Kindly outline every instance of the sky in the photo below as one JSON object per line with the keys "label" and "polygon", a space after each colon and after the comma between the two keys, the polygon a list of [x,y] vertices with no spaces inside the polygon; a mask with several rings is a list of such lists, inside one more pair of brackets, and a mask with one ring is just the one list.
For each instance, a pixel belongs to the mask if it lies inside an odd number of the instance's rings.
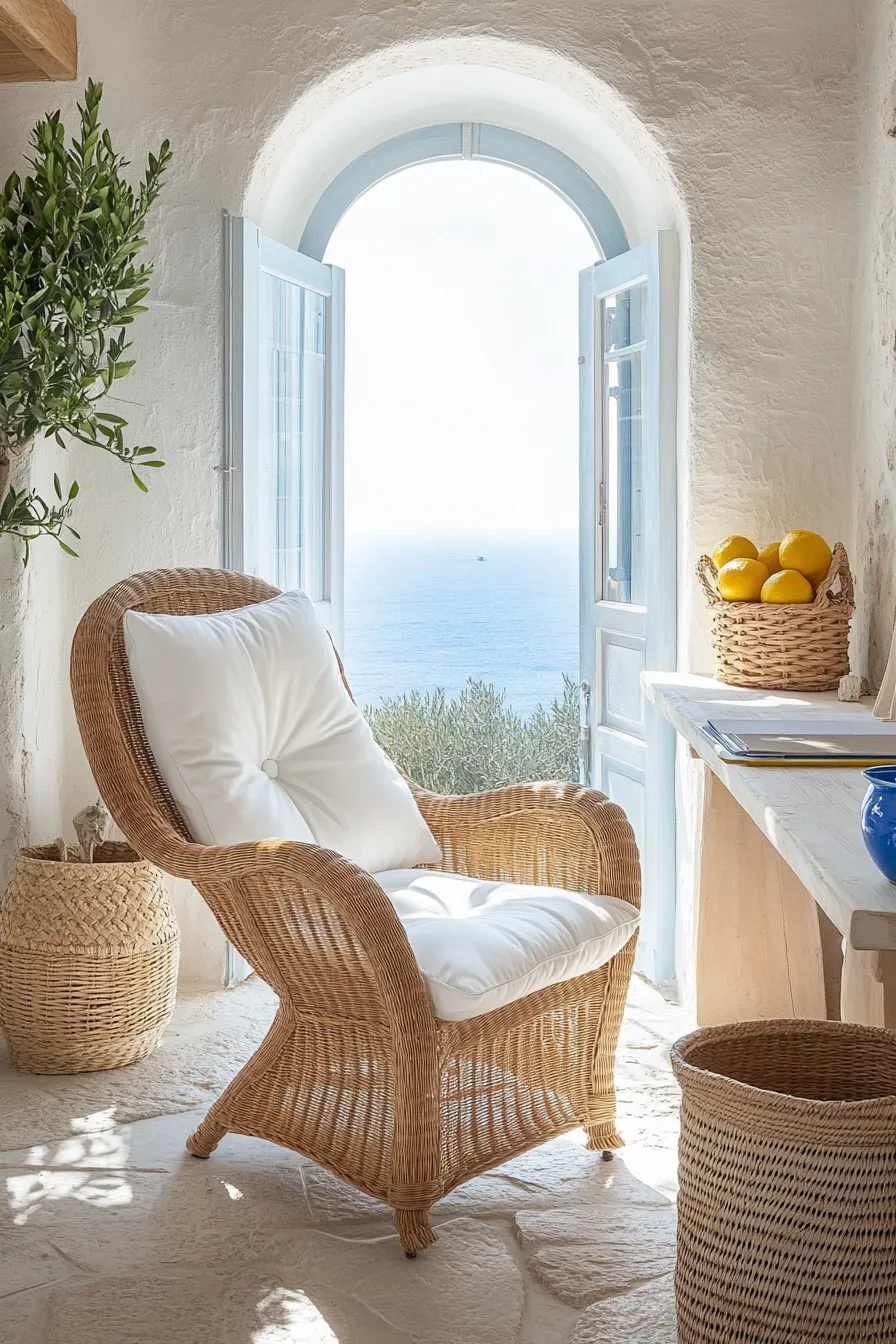
{"label": "sky", "polygon": [[354,204],[336,228],[324,258],[346,271],[346,543],[374,535],[558,533],[577,526],[578,272],[597,259],[594,243],[576,213],[552,190],[518,170],[477,161],[448,161],[409,168],[379,183]]}

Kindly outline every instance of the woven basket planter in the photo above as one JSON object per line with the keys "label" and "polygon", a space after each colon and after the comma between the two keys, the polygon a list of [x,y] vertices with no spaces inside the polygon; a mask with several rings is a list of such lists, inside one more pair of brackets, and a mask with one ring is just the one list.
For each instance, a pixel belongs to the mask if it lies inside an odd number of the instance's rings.
{"label": "woven basket planter", "polygon": [[712,639],[717,661],[716,677],[727,684],[764,689],[814,691],[836,689],[841,677],[849,673],[849,627],[854,608],[854,585],[845,548],[837,542],[827,577],[818,585],[814,601],[807,604],[781,604],[725,601],[719,593],[717,568],[709,556],[702,556],[697,567],[698,578],[709,602],[712,619]]}
{"label": "woven basket planter", "polygon": [[96,849],[93,864],[60,861],[54,846],[23,849],[17,855],[8,888],[0,904],[0,1020],[16,1067],[31,1073],[76,1073],[120,1067],[145,1058],[157,1045],[174,1006],[179,946],[177,923],[160,871],[121,843],[107,842]]}
{"label": "woven basket planter", "polygon": [[683,1091],[676,1293],[680,1344],[891,1344],[896,1340],[896,1033],[834,1022],[770,1021],[741,1023],[700,1030],[676,1043],[672,1062]]}

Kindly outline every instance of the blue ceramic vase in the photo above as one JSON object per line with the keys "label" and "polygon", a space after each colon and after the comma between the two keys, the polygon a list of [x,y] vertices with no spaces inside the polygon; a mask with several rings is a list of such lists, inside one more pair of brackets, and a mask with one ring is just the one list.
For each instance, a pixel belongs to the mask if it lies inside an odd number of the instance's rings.
{"label": "blue ceramic vase", "polygon": [[863,772],[869,784],[862,811],[862,827],[865,844],[869,854],[882,873],[892,882],[896,883],[896,766],[881,766],[867,769]]}

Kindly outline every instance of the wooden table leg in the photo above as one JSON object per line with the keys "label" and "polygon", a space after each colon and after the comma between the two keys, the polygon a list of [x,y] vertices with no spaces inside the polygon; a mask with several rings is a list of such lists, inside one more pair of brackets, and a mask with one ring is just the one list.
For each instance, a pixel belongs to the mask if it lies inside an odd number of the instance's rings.
{"label": "wooden table leg", "polygon": [[825,979],[816,902],[763,833],[711,771],[705,767],[702,821],[698,838],[695,985],[697,1022],[702,1025],[755,1018],[826,1018]]}
{"label": "wooden table leg", "polygon": [[896,951],[859,951],[847,946],[844,957],[841,996],[841,1017],[843,1021],[896,1030]]}

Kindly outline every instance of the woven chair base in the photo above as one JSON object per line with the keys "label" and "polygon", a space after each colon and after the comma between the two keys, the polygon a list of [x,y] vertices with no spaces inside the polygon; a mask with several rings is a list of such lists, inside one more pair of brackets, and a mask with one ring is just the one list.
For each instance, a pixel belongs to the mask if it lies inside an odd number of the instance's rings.
{"label": "woven chair base", "polygon": [[[424,1209],[406,1209],[393,1207],[393,1216],[397,1234],[405,1253],[410,1256],[435,1244],[439,1240],[430,1218],[431,1203]],[[187,1151],[196,1158],[208,1160],[228,1133],[248,1133],[248,1137],[262,1137],[288,1147],[295,1146],[284,1142],[281,1135],[227,1128],[215,1121],[210,1114],[186,1140]],[[592,1142],[590,1135],[587,1148],[600,1153],[603,1162],[614,1161],[616,1151],[624,1147],[624,1142],[613,1125],[598,1127],[599,1138]],[[574,1123],[548,1134],[541,1135],[522,1148],[517,1148],[508,1158],[538,1146],[548,1138],[557,1136],[578,1127]],[[481,1164],[481,1171],[491,1170],[496,1164],[493,1158]],[[464,1174],[454,1185],[460,1184],[479,1173],[474,1171]],[[356,1178],[351,1183],[365,1189]],[[376,1198],[383,1198],[374,1192],[365,1190]],[[341,1178],[346,1179],[342,1173],[336,1172]],[[328,1166],[325,1161],[319,1165]]]}
{"label": "woven chair base", "polygon": [[[294,1149],[391,1206],[402,1247],[411,1255],[436,1241],[428,1215],[436,1201],[457,1185],[556,1135],[584,1125],[592,1151],[610,1155],[624,1144],[616,1128],[612,1054],[600,1034],[608,1012],[619,1018],[634,956],[634,938],[611,962],[586,976],[549,987],[494,1013],[461,1023],[439,1023],[441,1100],[437,1117],[440,1166],[434,1181],[396,1187],[390,1151],[381,1144],[381,1126],[387,1126],[391,1043],[381,1033],[352,1024],[301,1019],[281,1009],[264,1043],[185,1143],[191,1155],[207,1159],[229,1132],[259,1137]],[[564,1013],[565,1033],[555,1031],[559,1011]],[[379,1096],[370,1089],[376,1078],[383,1089]],[[369,1116],[367,1125],[356,1123],[359,1115]]]}

